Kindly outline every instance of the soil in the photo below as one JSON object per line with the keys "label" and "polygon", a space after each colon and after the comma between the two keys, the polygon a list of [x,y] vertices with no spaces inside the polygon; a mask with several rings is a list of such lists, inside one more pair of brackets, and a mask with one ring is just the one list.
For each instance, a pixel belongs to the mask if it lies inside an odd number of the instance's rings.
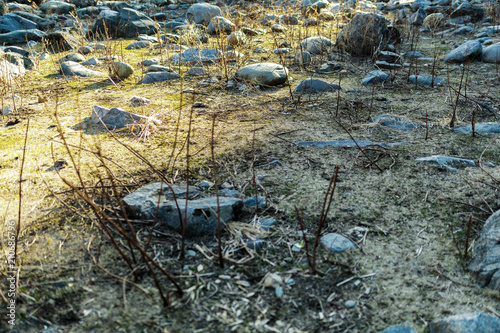
{"label": "soil", "polygon": [[[497,135],[457,134],[450,127],[451,116],[456,113],[455,127],[472,123],[498,121],[498,66],[476,62],[463,66],[446,64],[440,59],[456,44],[474,36],[438,38],[433,33],[421,34],[402,25],[400,53],[414,49],[437,60],[387,72],[394,80],[373,86],[361,86],[361,79],[374,68],[371,59],[352,57],[331,51],[317,57],[305,68],[293,64],[293,60],[270,53],[252,54],[254,47],[289,41],[293,50],[299,50],[299,36],[330,35],[338,33],[333,22],[320,27],[290,28],[285,34],[256,36],[240,50],[245,56],[237,62],[207,66],[210,75],[150,85],[137,84],[143,75],[136,63],[151,57],[166,59],[170,56],[155,49],[120,51],[133,41],[105,41],[107,52],[137,68],[133,76],[122,82],[103,78],[70,78],[61,76],[54,62],[68,53],[51,54],[51,59],[37,63],[37,68],[3,86],[2,105],[16,110],[0,119],[0,197],[3,255],[7,255],[7,225],[20,221],[15,331],[22,332],[325,332],[378,332],[391,325],[405,323],[424,333],[429,322],[454,314],[477,311],[499,313],[499,292],[478,287],[467,269],[474,240],[489,214],[499,209],[500,149]],[[195,185],[206,179],[240,191],[246,198],[257,194],[267,197],[268,209],[248,209],[220,235],[225,266],[219,267],[217,238],[213,236],[185,240],[185,256],[182,252],[182,236],[158,225],[151,234],[153,221],[131,220],[125,223],[119,199],[142,185],[164,178],[172,182]],[[251,87],[242,90],[226,88],[226,81],[250,58],[260,61],[283,63],[290,69],[290,85],[271,88]],[[160,119],[162,124],[108,132],[91,126],[86,119],[94,105],[121,108]],[[327,214],[320,235],[334,231],[354,239],[357,248],[340,254],[330,254],[318,246],[314,270],[308,265],[322,212]],[[312,76],[342,86],[339,92],[298,96],[290,93],[299,81]],[[452,172],[414,159],[436,154],[472,159],[478,166]],[[297,141],[354,140],[401,144],[388,148],[376,144],[363,149],[296,146]],[[391,114],[421,125],[414,131],[398,131],[367,120],[373,115]],[[409,74],[433,72],[450,84],[433,87],[419,87],[406,82]],[[126,236],[135,233],[140,246],[170,276],[184,293],[179,295],[173,282],[135,247],[131,252]],[[329,183],[337,164],[339,169],[330,209],[322,209]],[[330,59],[343,68],[336,73],[315,75],[315,68]],[[152,99],[149,105],[133,109],[128,102],[133,95]],[[264,237],[267,245],[258,253],[248,248],[246,241]],[[271,232],[262,232],[257,225],[268,216],[278,220]],[[7,302],[7,268],[2,270],[2,299]],[[1,307],[0,331],[8,331],[5,306]],[[217,76],[218,82],[204,86],[198,82]],[[364,228],[359,238],[348,231],[356,227]],[[281,278],[281,283],[269,283],[270,277]],[[355,301],[355,307],[346,307],[346,301]],[[482,109],[474,100],[492,107]]]}

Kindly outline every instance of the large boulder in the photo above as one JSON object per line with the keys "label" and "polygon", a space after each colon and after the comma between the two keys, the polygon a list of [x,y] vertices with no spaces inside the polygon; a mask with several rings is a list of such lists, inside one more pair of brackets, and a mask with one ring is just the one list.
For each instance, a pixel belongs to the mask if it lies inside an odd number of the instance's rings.
{"label": "large boulder", "polygon": [[45,35],[45,33],[37,29],[30,29],[26,30],[19,30],[0,34],[0,45],[8,45],[15,44],[24,43],[31,40],[39,42],[41,41]]}
{"label": "large boulder", "polygon": [[287,79],[288,73],[288,69],[280,64],[270,63],[257,63],[242,67],[235,73],[235,78],[244,82],[256,84],[264,86],[274,86],[285,83]]}
{"label": "large boulder", "polygon": [[482,229],[479,237],[474,244],[472,261],[470,263],[468,268],[476,277],[481,287],[488,287],[500,291],[500,210],[489,217]]}
{"label": "large boulder", "polygon": [[68,14],[71,12],[76,12],[76,6],[73,4],[60,1],[48,1],[43,3],[40,7],[41,11],[46,14],[56,13],[57,14]]}
{"label": "large boulder", "polygon": [[476,22],[484,18],[485,12],[483,6],[470,3],[471,2],[464,2],[458,6],[450,15],[451,18],[453,18],[465,16],[470,16],[472,22]]}
{"label": "large boulder", "polygon": [[500,43],[496,43],[487,47],[482,50],[481,59],[483,62],[488,63],[492,63],[496,64],[500,63]]}
{"label": "large boulder", "polygon": [[303,50],[308,52],[311,54],[320,54],[326,51],[333,45],[333,41],[332,40],[325,37],[319,36],[315,36],[313,37],[308,37],[302,40],[301,42],[301,46]]}
{"label": "large boulder", "polygon": [[497,316],[480,313],[465,313],[463,314],[454,315],[443,319],[432,322],[428,326],[430,333],[495,333],[500,332],[500,320]]}
{"label": "large boulder", "polygon": [[186,13],[186,17],[189,21],[193,22],[193,21],[197,24],[208,25],[213,17],[218,16],[222,16],[222,10],[217,6],[211,5],[202,1],[201,3],[196,3],[190,6],[190,7]]}
{"label": "large boulder", "polygon": [[6,13],[0,17],[0,33],[6,33],[18,30],[35,29],[38,25],[34,22],[13,13]]}
{"label": "large boulder", "polygon": [[44,18],[34,13],[29,12],[25,11],[16,11],[15,14],[35,23],[36,23],[38,29],[45,31],[54,27],[56,23],[52,20]]}
{"label": "large boulder", "polygon": [[356,56],[367,55],[372,55],[379,49],[383,49],[388,45],[399,41],[399,33],[397,29],[388,25],[388,21],[383,16],[375,14],[356,14],[352,20],[342,29],[337,38],[337,47],[342,50]]}
{"label": "large boulder", "polygon": [[118,14],[112,13],[97,20],[92,30],[92,34],[97,37],[124,38],[135,38],[141,34],[151,35],[157,32],[157,27],[155,22],[150,18],[144,14],[134,9],[128,8],[123,8]]}
{"label": "large boulder", "polygon": [[467,41],[447,54],[444,59],[445,62],[454,63],[462,63],[473,60],[481,56],[482,52],[482,45],[479,41],[475,40],[470,40],[472,41]]}

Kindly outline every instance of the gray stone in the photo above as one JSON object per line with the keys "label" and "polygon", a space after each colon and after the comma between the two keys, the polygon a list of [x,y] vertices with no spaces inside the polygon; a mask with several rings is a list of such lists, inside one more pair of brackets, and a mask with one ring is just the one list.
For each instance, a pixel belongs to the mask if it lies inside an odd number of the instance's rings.
{"label": "gray stone", "polygon": [[48,1],[43,3],[40,7],[41,10],[46,14],[50,13],[63,14],[68,14],[71,12],[76,12],[76,6],[73,4],[68,3],[60,1]]}
{"label": "gray stone", "polygon": [[[131,217],[152,220],[156,217],[158,222],[181,232],[181,220],[184,220],[184,215],[187,206],[185,233],[186,237],[191,237],[211,235],[215,234],[217,230],[217,208],[218,210],[217,198],[213,197],[190,200],[183,199],[173,200],[162,192],[159,191],[161,183],[154,183],[146,186],[122,198]],[[223,228],[229,222],[238,216],[243,204],[240,199],[224,197],[219,197],[220,220]],[[164,183],[162,187],[166,192],[168,187]]]}
{"label": "gray stone", "polygon": [[500,332],[500,320],[497,316],[480,313],[466,313],[451,316],[444,319],[438,320],[433,322],[428,325],[429,333],[496,333]]}
{"label": "gray stone", "polygon": [[219,195],[228,197],[239,198],[241,195],[241,193],[236,190],[228,189],[222,189],[219,191]]}
{"label": "gray stone", "polygon": [[335,233],[329,233],[321,236],[321,243],[324,248],[330,252],[335,253],[340,253],[355,247],[354,243],[345,237],[339,234]]}
{"label": "gray stone", "polygon": [[460,27],[453,31],[452,34],[453,35],[466,35],[464,34],[472,33],[474,30],[475,29],[469,26],[463,26],[465,27]]}
{"label": "gray stone", "polygon": [[333,44],[332,40],[322,36],[320,37],[310,37],[306,38],[301,41],[301,46],[303,50],[308,52],[311,54],[320,54],[327,51]]}
{"label": "gray stone", "polygon": [[389,75],[380,70],[375,70],[370,72],[369,72],[366,77],[362,80],[362,84],[365,85],[379,83],[383,82],[391,78],[390,77]]}
{"label": "gray stone", "polygon": [[346,140],[336,140],[334,141],[307,141],[297,142],[296,145],[301,146],[312,146],[321,148],[324,147],[352,148],[358,147],[358,146],[362,148],[368,146],[374,145],[387,146],[393,146],[401,144],[401,142],[393,143],[379,143],[368,141],[364,141],[358,140],[360,141]]}
{"label": "gray stone", "polygon": [[445,56],[444,61],[452,63],[461,63],[469,61],[481,56],[482,50],[482,44],[476,40],[471,40],[473,41],[468,41],[451,51]]}
{"label": "gray stone", "polygon": [[245,246],[254,251],[259,252],[266,246],[267,246],[267,241],[263,240],[265,239],[258,238],[254,240],[249,240],[245,241]]}
{"label": "gray stone", "polygon": [[262,218],[260,221],[259,228],[264,231],[268,231],[275,226],[276,222],[276,219],[274,218]]}
{"label": "gray stone", "polygon": [[6,13],[0,17],[0,33],[6,33],[18,30],[22,30],[33,29],[37,28],[37,24],[30,20],[24,18],[14,13]]}
{"label": "gray stone", "polygon": [[148,67],[147,70],[148,73],[153,72],[173,72],[173,70],[172,68],[160,65],[152,65]]}
{"label": "gray stone", "polygon": [[219,61],[221,57],[221,52],[216,49],[206,49],[190,48],[179,54],[174,55],[170,60],[176,64],[191,64],[195,63],[204,64],[210,64],[215,63]]}
{"label": "gray stone", "polygon": [[134,107],[144,106],[150,103],[150,101],[148,98],[137,96],[135,96],[131,98],[130,103],[131,106]]}
{"label": "gray stone", "polygon": [[419,126],[420,125],[405,120],[401,118],[395,116],[387,115],[380,115],[372,117],[371,116],[370,122],[373,122],[381,124],[379,125],[385,126],[404,131],[412,130],[418,128]]}
{"label": "gray stone", "polygon": [[248,83],[252,83],[265,86],[274,86],[285,83],[287,79],[288,72],[287,68],[279,64],[271,63],[258,63],[245,66],[241,68],[236,72],[235,77],[237,79]]}
{"label": "gray stone", "polygon": [[394,325],[387,328],[381,332],[379,333],[417,333],[417,332],[413,327],[402,325]]}
{"label": "gray stone", "polygon": [[317,69],[317,73],[322,74],[329,74],[331,73],[340,71],[342,68],[342,66],[340,64],[332,62],[328,62],[321,64]]}
{"label": "gray stone", "polygon": [[388,26],[387,20],[383,16],[375,14],[356,14],[352,20],[342,29],[337,38],[337,46],[341,49],[353,55],[373,55],[377,49],[383,49],[389,44],[396,43],[399,39],[399,34],[396,29]]}
{"label": "gray stone", "polygon": [[93,48],[92,48],[88,46],[82,46],[78,48],[78,53],[85,55],[92,53],[94,51]]}
{"label": "gray stone", "polygon": [[80,63],[85,61],[85,57],[82,54],[78,53],[71,53],[58,60],[59,63],[67,62],[66,61],[76,62]]}
{"label": "gray stone", "polygon": [[93,57],[91,58],[86,61],[81,63],[81,65],[88,66],[96,66],[101,64],[101,63],[97,58]]}
{"label": "gray stone", "polygon": [[481,59],[483,62],[496,64],[500,63],[500,43],[496,43],[487,47],[482,50]]}
{"label": "gray stone", "polygon": [[97,71],[91,70],[76,62],[68,61],[67,61],[60,64],[60,68],[63,75],[70,76],[77,75],[75,76],[85,77],[89,77],[105,75],[104,73]]}
{"label": "gray stone", "polygon": [[30,29],[26,30],[18,30],[7,33],[0,33],[0,45],[7,45],[24,43],[31,40],[38,42],[42,41],[45,35],[45,33],[37,29]]}
{"label": "gray stone", "polygon": [[297,87],[295,88],[294,93],[316,93],[336,91],[341,87],[335,84],[331,84],[319,79],[314,79],[310,78],[301,81]]}
{"label": "gray stone", "polygon": [[312,62],[312,58],[311,54],[307,51],[304,51],[295,55],[294,61],[296,64],[303,65],[308,65]]}
{"label": "gray stone", "polygon": [[267,207],[267,201],[265,197],[261,196],[256,196],[258,197],[253,196],[249,198],[248,198],[243,201],[243,204],[247,207],[254,207],[263,208]]}
{"label": "gray stone", "polygon": [[408,18],[408,24],[415,26],[422,26],[425,18],[426,18],[426,11],[422,8],[420,8]]}
{"label": "gray stone", "polygon": [[395,63],[390,63],[386,61],[376,61],[375,63],[375,67],[382,69],[387,69],[392,70],[399,69],[403,66],[401,64]]}
{"label": "gray stone", "polygon": [[[494,123],[476,123],[474,127],[474,128],[475,133],[482,133],[489,134],[500,133],[500,124]],[[454,132],[466,134],[471,134],[472,132],[472,125],[470,124],[465,126],[459,127],[454,129]]]}
{"label": "gray stone", "polygon": [[148,119],[147,117],[128,112],[120,108],[112,108],[110,109],[97,105],[93,107],[91,117],[91,123],[99,125],[105,124],[107,128],[111,129],[122,128],[136,123],[139,121]]}
{"label": "gray stone", "polygon": [[1,49],[5,52],[12,52],[17,53],[24,57],[29,57],[30,55],[30,53],[22,48],[17,46],[11,46],[1,47],[0,45],[0,49]]}
{"label": "gray stone", "polygon": [[138,49],[146,48],[150,46],[151,44],[151,42],[149,41],[138,41],[133,43],[132,43],[125,48],[125,49],[129,50]]}
{"label": "gray stone", "polygon": [[475,277],[481,287],[488,287],[500,291],[500,210],[489,217],[483,227],[478,238],[474,244],[473,253],[473,257],[468,267]]}
{"label": "gray stone", "polygon": [[234,31],[236,32],[232,32],[227,38],[228,44],[232,46],[237,46],[246,44],[247,41],[246,36],[243,32],[239,31]]}
{"label": "gray stone", "polygon": [[485,13],[483,6],[477,5],[467,2],[463,2],[450,14],[450,18],[454,18],[466,16],[470,16],[472,22],[476,22],[480,20],[484,17]]}
{"label": "gray stone", "polygon": [[177,73],[169,72],[148,72],[144,77],[142,81],[142,84],[148,84],[166,81],[173,80],[181,78],[181,75]]}
{"label": "gray stone", "polygon": [[45,44],[48,49],[53,52],[59,52],[63,51],[76,50],[82,43],[81,37],[77,35],[72,34],[66,31],[54,31],[47,34],[44,39]]}
{"label": "gray stone", "polygon": [[0,79],[4,82],[10,82],[13,77],[26,74],[25,73],[25,68],[22,66],[14,64],[10,62],[5,59],[0,59]]}
{"label": "gray stone", "polygon": [[443,13],[433,13],[426,16],[423,22],[423,26],[430,29],[434,29],[438,28],[443,25],[445,17]]}
{"label": "gray stone", "polygon": [[345,300],[344,306],[347,308],[354,308],[356,306],[356,302],[352,300],[347,300],[346,302]]}
{"label": "gray stone", "polygon": [[113,62],[112,67],[112,71],[114,75],[121,79],[125,79],[132,75],[134,71],[134,69],[130,64],[122,62]]}
{"label": "gray stone", "polygon": [[136,10],[129,8],[124,8],[117,14],[110,13],[110,15],[103,17],[97,19],[92,30],[92,35],[96,37],[123,38],[135,38],[141,34],[150,35],[155,34],[157,31],[156,23],[146,15]]}
{"label": "gray stone", "polygon": [[457,171],[458,168],[475,167],[476,165],[474,161],[466,159],[453,157],[442,155],[431,155],[433,156],[417,158],[416,161],[421,161],[437,165],[445,168],[451,171]]}
{"label": "gray stone", "polygon": [[436,76],[423,74],[421,75],[410,75],[409,78],[409,82],[413,84],[427,86],[443,84],[447,82],[443,79]]}
{"label": "gray stone", "polygon": [[199,3],[196,3],[190,6],[186,13],[186,17],[189,21],[193,21],[197,24],[208,25],[213,17],[218,16],[222,16],[222,12],[220,7],[216,6],[203,2]]}
{"label": "gray stone", "polygon": [[160,65],[161,62],[160,59],[156,58],[152,58],[150,59],[146,59],[140,62],[139,65],[142,66],[147,67],[155,65]]}
{"label": "gray stone", "polygon": [[221,34],[230,33],[234,31],[235,29],[235,24],[233,23],[228,19],[221,16],[216,16],[211,19],[211,20],[206,30],[207,33],[213,35],[217,35]]}
{"label": "gray stone", "polygon": [[208,75],[208,73],[206,69],[202,67],[193,67],[189,69],[188,72],[189,75],[197,76],[201,76]]}

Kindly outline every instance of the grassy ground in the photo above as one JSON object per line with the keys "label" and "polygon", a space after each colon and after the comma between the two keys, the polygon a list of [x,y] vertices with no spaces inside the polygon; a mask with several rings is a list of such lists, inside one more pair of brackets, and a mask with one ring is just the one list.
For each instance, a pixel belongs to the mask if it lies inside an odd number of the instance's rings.
{"label": "grassy ground", "polygon": [[[341,72],[316,76],[314,71],[332,52],[314,58],[313,63],[305,68],[293,65],[293,60],[270,53],[252,54],[252,50],[260,44],[272,49],[284,39],[290,42],[293,57],[301,37],[319,35],[335,37],[339,22],[330,22],[318,27],[305,28],[291,27],[282,35],[261,34],[238,49],[244,56],[236,63],[207,66],[210,75],[150,85],[137,84],[144,75],[137,63],[152,56],[166,60],[171,56],[156,49],[129,51],[123,49],[133,41],[106,42],[108,50],[94,55],[113,54],[137,68],[133,76],[121,82],[100,78],[70,78],[61,76],[53,62],[67,53],[53,54],[25,76],[3,86],[3,104],[17,109],[0,120],[0,203],[3,225],[18,219],[18,203],[22,201],[18,262],[20,266],[16,315],[18,332],[37,332],[50,327],[56,332],[189,332],[194,331],[355,332],[377,332],[392,324],[408,323],[422,333],[429,322],[455,313],[498,311],[499,293],[477,287],[465,268],[469,258],[463,258],[468,219],[472,215],[471,239],[475,238],[489,213],[500,207],[495,181],[478,167],[451,172],[417,162],[413,158],[441,154],[499,164],[500,149],[495,136],[455,134],[448,127],[456,100],[454,89],[467,80],[467,96],[493,106],[491,111],[479,109],[473,101],[461,98],[456,107],[457,125],[498,120],[498,69],[493,65],[470,63],[462,79],[462,68],[439,61],[391,72],[395,80],[375,87],[360,85],[360,81],[373,67],[368,59],[336,55]],[[163,292],[169,299],[164,308],[153,278],[136,250],[137,261],[131,270],[103,233],[100,217],[77,193],[85,191],[102,213],[117,214],[119,198],[146,183],[160,180],[158,173],[178,183],[215,180],[211,156],[212,133],[219,179],[248,196],[265,194],[271,206],[265,211],[248,210],[221,235],[226,261],[224,268],[218,267],[216,238],[208,237],[186,240],[186,249],[193,251],[181,260],[181,236],[167,229],[157,229],[146,252],[174,277],[185,294],[179,298],[172,283],[156,269]],[[313,76],[342,85],[342,92],[298,97],[290,94],[289,86],[265,89],[226,89],[225,80],[250,60],[284,63],[290,68],[292,90],[301,79]],[[308,242],[313,242],[326,189],[336,165],[340,166],[336,190],[323,232],[347,233],[353,226],[366,228],[355,250],[334,256],[319,249],[317,255],[319,275],[311,274],[304,249],[293,251],[294,244],[304,242],[295,209],[303,211]],[[162,120],[162,124],[149,128],[150,135],[141,138],[139,129],[107,133],[87,123],[93,106],[118,107]],[[417,39],[403,27],[402,52],[410,50],[410,43],[427,56],[439,58],[466,37],[440,40],[428,34]],[[390,149],[375,147],[366,150],[300,147],[293,142],[312,140],[347,140],[351,139],[403,143]],[[402,132],[366,122],[370,116],[389,113],[421,124],[418,130]],[[450,83],[451,92],[447,85],[433,88],[409,85],[407,75],[433,71]],[[133,221],[139,242],[144,248],[152,225],[146,221]],[[245,247],[244,239],[265,237],[268,244],[259,254]],[[283,297],[277,297],[275,287],[265,287],[268,272],[282,277]],[[267,215],[277,219],[276,229],[264,234],[255,227]],[[132,108],[128,102],[133,95],[152,99],[146,107]],[[1,297],[7,302],[7,271],[3,271]],[[126,240],[116,232],[112,234],[120,249],[127,251]],[[500,167],[483,167],[492,176],[500,180]],[[216,76],[219,81],[203,87],[199,82]],[[357,302],[354,308],[345,307],[347,299]],[[211,37],[208,48],[222,42]],[[5,229],[1,245],[6,255]],[[278,159],[279,165],[261,166]],[[21,165],[23,169],[20,196],[19,185]],[[10,329],[3,318],[1,330]],[[189,137],[189,166],[186,157]],[[97,69],[107,73],[106,64]],[[17,118],[17,125],[6,126]],[[240,23],[251,26],[254,20]]]}

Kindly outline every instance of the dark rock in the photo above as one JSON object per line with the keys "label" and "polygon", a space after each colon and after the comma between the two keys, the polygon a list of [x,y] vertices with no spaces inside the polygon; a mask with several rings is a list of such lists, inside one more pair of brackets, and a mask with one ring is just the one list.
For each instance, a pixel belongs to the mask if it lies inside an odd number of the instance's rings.
{"label": "dark rock", "polygon": [[308,52],[311,54],[320,54],[327,51],[333,44],[333,41],[325,37],[320,36],[322,37],[310,37],[306,38],[301,41],[301,46],[303,50]]}
{"label": "dark rock", "polygon": [[462,2],[450,15],[450,17],[453,18],[464,16],[470,16],[473,23],[482,20],[485,14],[485,11],[483,7],[484,6],[477,5],[467,2]]}
{"label": "dark rock", "polygon": [[102,125],[103,122],[107,128],[111,129],[122,128],[136,123],[142,120],[147,120],[148,118],[144,116],[128,112],[120,108],[112,108],[110,109],[96,105],[92,108],[91,121],[93,124]]}
{"label": "dark rock", "polygon": [[0,17],[0,33],[6,33],[18,30],[24,30],[33,29],[37,28],[37,24],[32,21],[13,13],[6,13]]}
{"label": "dark rock", "polygon": [[384,49],[387,45],[399,41],[399,34],[395,28],[389,27],[386,19],[382,16],[374,14],[356,14],[349,24],[342,29],[337,38],[337,46],[341,49],[353,55],[373,55],[377,49]]}
{"label": "dark rock", "polygon": [[17,46],[7,46],[5,47],[0,47],[4,52],[12,52],[17,53],[24,57],[29,57],[30,55],[30,53],[22,48]]}
{"label": "dark rock", "polygon": [[489,217],[482,229],[479,237],[474,244],[472,261],[470,263],[468,268],[475,276],[481,287],[488,287],[500,291],[500,210]]}
{"label": "dark rock", "polygon": [[475,167],[476,165],[474,161],[466,159],[447,156],[441,155],[431,155],[433,156],[417,158],[416,161],[421,161],[437,165],[445,168],[451,171],[457,171],[458,168]]}
{"label": "dark rock", "polygon": [[39,30],[44,30],[44,31],[52,28],[55,26],[55,22],[51,20],[42,17],[34,13],[23,11],[16,11],[15,14],[36,23]]}
{"label": "dark rock", "polygon": [[77,49],[81,43],[81,37],[74,35],[69,32],[63,31],[55,31],[48,33],[45,37],[45,42],[46,46],[50,51],[55,52],[60,52]]}
{"label": "dark rock", "polygon": [[136,49],[140,49],[148,47],[151,45],[151,42],[147,41],[138,41],[133,43],[132,43],[125,48],[125,49],[129,50]]}
{"label": "dark rock", "polygon": [[420,8],[408,18],[408,24],[415,26],[422,26],[425,18],[426,18],[426,11],[422,8]]}
{"label": "dark rock", "polygon": [[[494,123],[476,123],[474,129],[475,133],[482,133],[489,134],[500,133],[500,124]],[[454,132],[466,134],[471,134],[472,132],[472,124],[460,127],[454,129]]]}
{"label": "dark rock", "polygon": [[422,74],[424,75],[410,75],[409,78],[409,82],[413,84],[426,86],[437,85],[446,83],[447,82],[443,79],[436,76]]}
{"label": "dark rock", "polygon": [[317,73],[322,74],[327,74],[339,71],[342,69],[342,66],[339,64],[332,62],[329,62],[322,64],[318,67],[317,72]]}
{"label": "dark rock", "polygon": [[263,240],[265,239],[258,238],[254,240],[249,240],[245,241],[245,246],[254,251],[259,252],[266,246],[267,246],[267,241]]}
{"label": "dark rock", "polygon": [[266,208],[267,206],[267,202],[266,198],[262,196],[258,196],[258,197],[253,196],[244,200],[243,203],[246,207],[251,207]]}
{"label": "dark rock", "polygon": [[92,34],[95,36],[100,37],[108,36],[112,38],[135,38],[141,34],[151,35],[156,33],[157,31],[156,23],[150,18],[144,14],[136,10],[128,8],[123,8],[118,14],[106,16],[98,19],[95,24],[92,30]]}
{"label": "dark rock", "polygon": [[8,45],[24,43],[31,40],[39,42],[45,37],[45,33],[37,29],[31,29],[27,30],[19,30],[7,33],[0,34],[0,45]]}
{"label": "dark rock", "polygon": [[[132,217],[152,220],[156,217],[158,222],[181,232],[181,226],[180,219],[184,219],[184,214],[187,206],[185,236],[190,237],[212,235],[216,233],[217,229],[217,210],[219,205],[220,213],[220,221],[223,226],[238,216],[243,204],[240,199],[224,197],[217,198],[213,197],[190,200],[180,199],[176,201],[172,200],[160,191],[161,183],[154,183],[145,186],[123,198],[128,211]],[[166,191],[167,185],[163,184],[162,188]]]}
{"label": "dark rock", "polygon": [[471,40],[473,41],[468,41],[464,43],[455,49],[451,51],[445,56],[444,61],[454,63],[461,63],[469,61],[481,56],[482,50],[482,44],[476,40]]}
{"label": "dark rock", "polygon": [[433,322],[428,325],[429,333],[496,333],[500,332],[500,319],[493,315],[489,315],[481,313],[466,313],[452,316],[439,320]]}
{"label": "dark rock", "polygon": [[161,82],[178,79],[181,78],[181,75],[177,73],[169,72],[148,72],[144,77],[142,81],[142,84],[148,84]]}
{"label": "dark rock", "polygon": [[369,72],[366,77],[362,80],[362,85],[373,84],[383,82],[387,81],[385,80],[390,80],[390,76],[382,71],[380,70],[375,70],[370,72]]}
{"label": "dark rock", "polygon": [[41,11],[46,14],[54,13],[57,14],[68,14],[71,12],[76,12],[76,6],[73,4],[60,1],[45,1],[40,7]]}
{"label": "dark rock", "polygon": [[336,91],[336,90],[340,89],[340,86],[333,84],[328,83],[322,80],[309,78],[304,80],[300,82],[298,86],[295,88],[294,93],[316,93]]}

